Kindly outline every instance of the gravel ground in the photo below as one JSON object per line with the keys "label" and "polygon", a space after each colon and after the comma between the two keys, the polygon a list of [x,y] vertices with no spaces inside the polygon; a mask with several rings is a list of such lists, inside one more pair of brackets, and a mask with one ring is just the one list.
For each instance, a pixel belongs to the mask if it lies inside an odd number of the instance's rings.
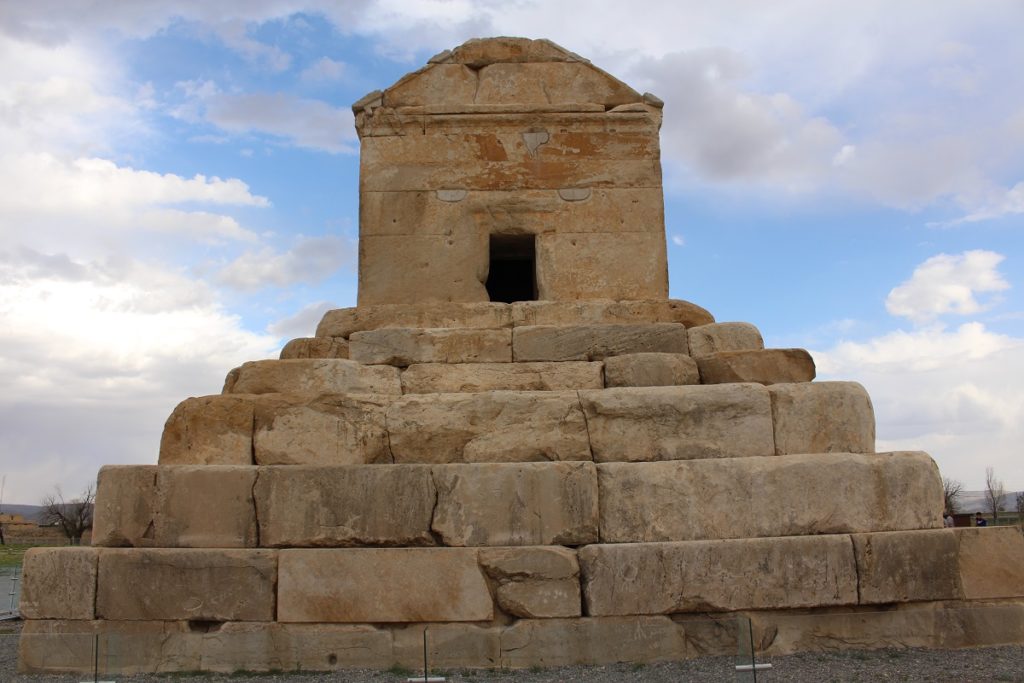
{"label": "gravel ground", "polygon": [[[811,653],[774,657],[759,657],[758,661],[772,663],[773,669],[757,673],[757,680],[766,683],[790,682],[813,683],[860,681],[889,681],[1024,682],[1024,646],[1003,646],[968,650],[893,649],[836,653]],[[525,683],[586,682],[590,683],[637,682],[665,683],[683,681],[752,681],[749,672],[743,678],[734,671],[734,657],[705,657],[679,662],[642,665],[625,664],[503,671],[462,670],[441,672],[453,683],[488,683],[502,681]],[[347,670],[335,673],[230,675],[176,675],[101,676],[100,680],[130,681],[134,683],[259,683],[295,681],[302,683],[317,683],[330,681],[390,683],[403,682],[415,672]],[[92,680],[90,676],[17,675],[16,671],[18,622],[0,622],[0,682],[25,683],[76,682]]]}

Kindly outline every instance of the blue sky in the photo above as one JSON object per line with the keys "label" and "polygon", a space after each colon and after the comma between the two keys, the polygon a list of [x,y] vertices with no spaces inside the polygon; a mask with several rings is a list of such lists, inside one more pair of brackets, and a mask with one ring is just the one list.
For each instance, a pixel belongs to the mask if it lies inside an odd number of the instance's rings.
{"label": "blue sky", "polygon": [[1019,2],[640,2],[302,1],[6,3],[0,15],[0,376],[0,474],[6,476],[4,502],[34,503],[56,483],[71,495],[87,484],[102,463],[154,463],[162,424],[179,399],[218,392],[226,371],[246,360],[272,357],[289,338],[310,335],[324,309],[355,304],[358,152],[349,105],[371,90],[386,87],[436,53],[476,36],[511,35],[551,39],[635,86],[666,100],[662,139],[671,294],[707,307],[719,318],[758,324],[770,346],[811,348],[822,378],[861,380],[875,399],[881,449],[927,449],[947,475],[980,489],[988,466],[1012,489],[1024,489],[1024,123],[1023,8]]}

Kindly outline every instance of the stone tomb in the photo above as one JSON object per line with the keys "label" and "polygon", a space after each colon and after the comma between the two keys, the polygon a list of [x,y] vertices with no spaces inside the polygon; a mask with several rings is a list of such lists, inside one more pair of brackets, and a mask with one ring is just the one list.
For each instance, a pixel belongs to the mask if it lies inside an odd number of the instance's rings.
{"label": "stone tomb", "polygon": [[426,627],[434,667],[512,667],[659,661],[735,651],[734,616],[749,616],[757,649],[769,653],[849,647],[962,647],[1024,642],[1024,537],[1017,528],[942,529],[942,487],[936,466],[924,452],[875,453],[874,409],[864,388],[851,382],[816,382],[812,357],[800,349],[767,349],[753,324],[716,321],[699,305],[668,299],[659,146],[660,104],[548,41],[502,38],[468,42],[354,106],[361,143],[359,306],[327,312],[313,338],[290,341],[278,359],[249,362],[229,372],[221,395],[185,399],[167,420],[156,465],[105,467],[99,476],[93,548],[31,549],[24,561],[22,669],[41,672],[91,670],[96,640],[106,669],[124,673],[417,666]]}

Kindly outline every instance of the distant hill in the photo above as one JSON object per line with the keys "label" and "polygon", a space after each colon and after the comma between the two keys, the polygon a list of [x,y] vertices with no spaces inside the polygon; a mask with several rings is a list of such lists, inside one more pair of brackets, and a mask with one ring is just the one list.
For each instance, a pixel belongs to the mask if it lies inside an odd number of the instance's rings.
{"label": "distant hill", "polygon": [[42,510],[41,506],[35,505],[26,505],[8,504],[4,503],[0,509],[0,513],[22,515],[28,521],[38,523],[40,514]]}

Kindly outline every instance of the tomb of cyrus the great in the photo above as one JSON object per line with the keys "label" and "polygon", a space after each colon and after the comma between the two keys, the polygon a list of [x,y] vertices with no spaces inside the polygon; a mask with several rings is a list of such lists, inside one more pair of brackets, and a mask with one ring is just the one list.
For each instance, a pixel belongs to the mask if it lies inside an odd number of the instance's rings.
{"label": "tomb of cyrus the great", "polygon": [[922,452],[876,453],[873,406],[864,388],[853,382],[815,382],[815,365],[804,349],[767,349],[753,324],[719,321],[698,305],[669,298],[659,141],[663,105],[547,40],[499,38],[470,41],[353,105],[361,144],[358,306],[326,312],[313,338],[292,340],[277,360],[258,360],[230,371],[221,394],[184,400],[166,421],[157,465],[103,467],[99,474],[92,548],[33,549],[25,556],[20,664],[24,671],[91,671],[95,657],[116,672],[418,667],[426,627],[432,667],[515,667],[655,661],[736,652],[735,615],[749,616],[757,652],[915,646],[949,648],[1024,642],[1024,537],[1016,527],[943,529],[943,490],[936,464]]}

